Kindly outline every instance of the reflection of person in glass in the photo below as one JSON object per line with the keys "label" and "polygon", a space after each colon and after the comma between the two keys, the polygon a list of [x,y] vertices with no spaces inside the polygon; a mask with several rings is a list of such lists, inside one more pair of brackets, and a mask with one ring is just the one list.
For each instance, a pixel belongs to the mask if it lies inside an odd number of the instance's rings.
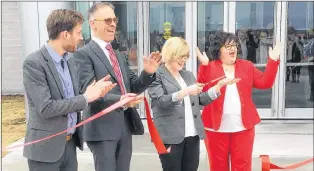
{"label": "reflection of person in glass", "polygon": [[245,59],[246,59],[247,55],[247,47],[246,43],[248,38],[247,37],[247,33],[246,35],[247,29],[239,29],[237,32],[238,37],[239,39],[239,43],[241,48],[238,50],[240,51],[239,54],[241,54],[242,58]]}
{"label": "reflection of person in glass", "polygon": [[231,79],[224,79],[219,82],[213,87],[205,92],[201,93],[204,85],[196,83],[196,79],[191,72],[183,69],[186,62],[189,58],[189,47],[186,41],[182,38],[176,37],[172,37],[166,41],[162,51],[162,58],[165,63],[158,68],[156,75],[156,80],[148,87],[148,92],[152,100],[152,108],[154,116],[154,122],[166,147],[171,149],[169,154],[163,154],[159,156],[162,164],[163,171],[197,171],[199,163],[200,139],[204,139],[204,129],[200,113],[200,105],[206,105],[210,103],[219,96],[219,92],[222,86],[233,83],[237,80]]}
{"label": "reflection of person in glass", "polygon": [[134,44],[130,49],[128,55],[128,62],[130,66],[137,66],[137,44]]}
{"label": "reflection of person in glass", "polygon": [[[314,63],[314,30],[313,28],[313,32],[309,37],[308,43],[306,45],[304,49],[304,56],[308,58],[308,62],[310,62]],[[308,67],[309,80],[310,88],[311,91],[309,101],[314,101],[314,64],[310,64]]]}
{"label": "reflection of person in glass", "polygon": [[252,99],[252,88],[263,89],[268,89],[272,87],[274,83],[278,69],[279,61],[279,56],[282,46],[279,41],[274,48],[270,48],[268,62],[264,73],[257,69],[252,62],[237,57],[238,38],[233,33],[217,32],[210,42],[211,55],[214,59],[210,63],[207,56],[197,53],[202,65],[199,67],[198,78],[199,83],[211,83],[203,87],[203,92],[215,85],[216,79],[224,76],[228,78],[239,78],[241,80],[235,84],[226,86],[221,89],[221,95],[214,102],[204,107],[202,115],[203,122],[206,130],[206,139],[211,171],[229,171],[229,155],[231,163],[231,170],[244,171],[251,171],[253,146],[255,134],[255,127],[261,120]]}
{"label": "reflection of person in glass", "polygon": [[156,43],[154,47],[154,51],[161,51],[164,43],[165,41],[165,40],[162,35],[157,35],[156,38]]}
{"label": "reflection of person in glass", "polygon": [[291,62],[295,63],[297,65],[292,67],[292,82],[300,83],[299,82],[299,80],[301,72],[301,66],[298,66],[300,63],[302,59],[303,55],[303,43],[301,41],[301,37],[299,36],[295,36],[295,38],[294,42],[292,46],[292,57]]}
{"label": "reflection of person in glass", "polygon": [[258,41],[256,42],[252,32],[250,29],[247,33],[247,38],[248,38],[246,42],[247,50],[247,55],[246,59],[254,63],[256,63],[256,50],[258,47],[259,42]]}
{"label": "reflection of person in glass", "polygon": [[113,49],[115,50],[119,50],[120,44],[120,32],[118,29],[115,33],[115,37],[113,41],[111,43]]}

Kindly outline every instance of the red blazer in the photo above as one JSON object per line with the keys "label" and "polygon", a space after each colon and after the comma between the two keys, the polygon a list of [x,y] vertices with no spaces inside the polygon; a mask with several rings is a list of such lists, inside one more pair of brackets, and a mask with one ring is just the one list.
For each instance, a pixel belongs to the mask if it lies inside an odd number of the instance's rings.
{"label": "red blazer", "polygon": [[[237,86],[241,103],[242,118],[243,124],[246,129],[249,129],[253,127],[261,121],[256,108],[253,102],[252,97],[252,88],[263,89],[268,89],[272,87],[275,80],[278,69],[279,61],[275,61],[269,58],[266,68],[264,73],[254,67],[253,63],[247,60],[237,59],[235,65],[235,77],[242,79],[237,83]],[[221,95],[209,105],[205,106],[202,115],[203,122],[205,127],[217,130],[220,128],[221,120],[222,116],[223,108],[226,86],[221,89]],[[198,82],[203,83],[207,83],[220,77],[225,75],[224,71],[222,67],[222,62],[219,60],[215,60],[210,62],[207,66],[201,65],[198,72]],[[218,83],[216,81],[209,84],[204,87],[203,91],[207,91],[211,87]]]}

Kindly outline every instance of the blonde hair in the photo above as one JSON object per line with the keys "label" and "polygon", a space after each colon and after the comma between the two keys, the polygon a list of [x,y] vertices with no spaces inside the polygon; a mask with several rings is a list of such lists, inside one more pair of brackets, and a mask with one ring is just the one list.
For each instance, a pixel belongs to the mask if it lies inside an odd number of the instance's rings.
{"label": "blonde hair", "polygon": [[162,61],[165,62],[176,60],[184,57],[185,56],[189,56],[189,52],[190,50],[186,40],[180,37],[170,37],[165,43],[162,49]]}

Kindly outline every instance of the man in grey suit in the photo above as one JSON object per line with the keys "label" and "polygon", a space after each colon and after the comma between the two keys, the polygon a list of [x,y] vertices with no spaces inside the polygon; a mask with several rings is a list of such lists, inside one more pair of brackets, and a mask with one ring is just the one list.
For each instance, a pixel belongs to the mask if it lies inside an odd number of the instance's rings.
{"label": "man in grey suit", "polygon": [[[115,86],[108,80],[109,76],[88,86],[84,94],[79,91],[79,83],[76,68],[69,60],[68,52],[74,52],[80,40],[82,40],[82,28],[83,18],[80,13],[74,11],[63,9],[58,10],[54,10],[49,16],[47,20],[47,28],[49,37],[49,41],[37,51],[29,55],[23,63],[23,82],[28,99],[29,111],[29,118],[26,131],[25,142],[30,142],[44,138],[74,126],[81,121],[81,117],[80,112],[92,102],[102,97]],[[24,147],[24,155],[28,160],[28,164],[30,171],[77,171],[77,167],[76,146],[82,150],[83,148],[82,131],[82,127],[70,130],[65,134],[60,135],[51,139],[29,145]]]}
{"label": "man in grey suit", "polygon": [[[110,42],[114,40],[117,21],[114,11],[114,7],[109,3],[95,3],[89,11],[89,23],[93,34],[92,39],[87,45],[81,48],[75,53],[73,58],[80,69],[79,74],[82,87],[81,88],[83,91],[89,83],[94,79],[99,80],[105,75],[110,74],[112,83],[117,83],[117,86],[103,98],[91,104],[83,113],[84,118],[89,117],[127,96],[127,93],[132,93],[141,94],[155,79],[155,73],[160,63],[161,56],[158,52],[154,52],[148,57],[143,58],[144,69],[138,77],[132,72],[128,66],[125,56],[120,52],[112,49]],[[93,122],[84,125],[84,138],[94,157],[94,162],[96,171],[128,171],[129,169],[132,152],[132,135],[142,135],[144,131],[141,120],[137,111],[134,107],[141,98],[132,101],[122,108],[117,109]]]}

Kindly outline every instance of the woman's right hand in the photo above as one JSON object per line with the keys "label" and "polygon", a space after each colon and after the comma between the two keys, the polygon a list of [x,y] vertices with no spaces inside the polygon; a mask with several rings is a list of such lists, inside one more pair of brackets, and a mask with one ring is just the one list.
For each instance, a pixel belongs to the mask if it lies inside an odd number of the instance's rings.
{"label": "woman's right hand", "polygon": [[225,78],[221,80],[217,83],[217,84],[222,87],[227,85],[231,85],[240,81],[242,79],[240,78]]}
{"label": "woman's right hand", "polygon": [[225,86],[227,85],[231,85],[240,81],[242,79],[238,78],[225,78],[221,80],[220,80],[215,86],[216,93],[220,92],[220,89]]}
{"label": "woman's right hand", "polygon": [[204,51],[202,55],[198,47],[196,47],[196,51],[197,57],[201,64],[202,65],[208,65],[209,61],[209,59],[205,52]]}
{"label": "woman's right hand", "polygon": [[192,85],[188,87],[187,88],[187,93],[190,95],[197,95],[202,92],[204,85],[205,84],[197,83]]}

